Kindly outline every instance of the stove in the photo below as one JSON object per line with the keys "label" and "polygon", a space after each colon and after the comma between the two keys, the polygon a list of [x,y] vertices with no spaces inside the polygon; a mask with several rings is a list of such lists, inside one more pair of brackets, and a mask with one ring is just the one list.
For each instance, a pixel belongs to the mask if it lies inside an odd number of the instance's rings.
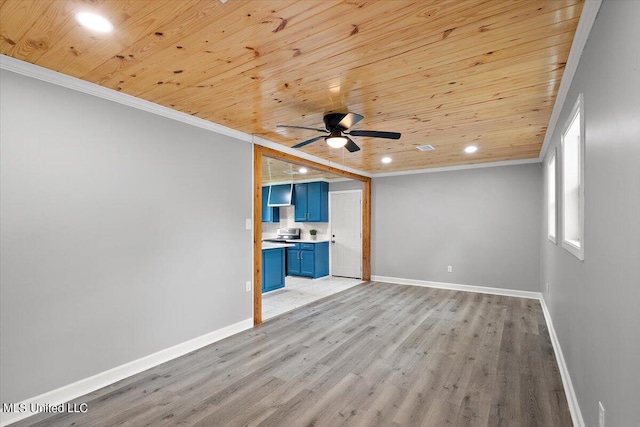
{"label": "stove", "polygon": [[277,229],[277,233],[276,238],[268,239],[263,239],[263,241],[270,242],[281,242],[289,240],[300,240],[300,228],[291,228],[289,229]]}

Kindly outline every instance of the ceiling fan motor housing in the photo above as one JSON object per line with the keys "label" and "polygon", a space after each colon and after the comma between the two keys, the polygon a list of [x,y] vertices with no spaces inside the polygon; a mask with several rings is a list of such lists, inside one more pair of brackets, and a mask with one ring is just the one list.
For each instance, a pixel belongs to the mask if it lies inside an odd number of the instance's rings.
{"label": "ceiling fan motor housing", "polygon": [[343,131],[349,128],[340,125],[340,123],[345,117],[345,113],[330,113],[325,115],[323,119],[325,124],[326,129],[330,132],[337,131]]}

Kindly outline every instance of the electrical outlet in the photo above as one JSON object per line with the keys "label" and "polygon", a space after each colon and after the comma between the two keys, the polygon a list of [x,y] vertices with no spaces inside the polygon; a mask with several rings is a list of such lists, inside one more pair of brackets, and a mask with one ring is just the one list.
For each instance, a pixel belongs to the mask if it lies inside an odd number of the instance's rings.
{"label": "electrical outlet", "polygon": [[549,294],[550,286],[548,282],[547,282],[545,286],[545,293],[548,294]]}
{"label": "electrical outlet", "polygon": [[451,273],[452,273],[452,266],[448,266],[447,269],[448,272]]}
{"label": "electrical outlet", "polygon": [[605,410],[603,405],[602,402],[599,401],[599,427],[605,427]]}
{"label": "electrical outlet", "polygon": [[245,288],[246,292],[251,292],[252,288],[251,283],[251,281],[247,281],[245,284]]}

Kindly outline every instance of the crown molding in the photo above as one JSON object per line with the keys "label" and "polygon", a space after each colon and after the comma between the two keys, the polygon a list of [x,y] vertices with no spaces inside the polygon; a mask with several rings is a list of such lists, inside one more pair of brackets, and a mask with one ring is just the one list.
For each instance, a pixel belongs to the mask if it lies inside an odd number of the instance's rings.
{"label": "crown molding", "polygon": [[513,160],[462,165],[434,168],[412,170],[393,172],[373,174],[372,178],[390,177],[395,176],[409,175],[431,173],[454,171],[495,167],[516,165],[540,163],[537,157],[531,159]]}
{"label": "crown molding", "polygon": [[154,114],[204,129],[242,141],[263,146],[322,164],[356,174],[371,177],[371,174],[287,147],[283,145],[206,120],[139,98],[80,79],[11,57],[0,53],[0,68],[9,71],[66,88],[91,95]]}
{"label": "crown molding", "polygon": [[558,91],[543,143],[538,160],[542,162],[545,157],[552,137],[564,105],[572,82],[578,67],[581,56],[603,0],[585,0],[578,24]]}

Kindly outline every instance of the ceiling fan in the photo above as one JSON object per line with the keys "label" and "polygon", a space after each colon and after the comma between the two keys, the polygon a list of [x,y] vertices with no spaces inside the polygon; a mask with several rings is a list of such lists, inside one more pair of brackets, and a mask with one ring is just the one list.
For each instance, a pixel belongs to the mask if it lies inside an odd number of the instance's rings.
{"label": "ceiling fan", "polygon": [[344,146],[349,152],[359,151],[360,147],[346,135],[391,139],[400,139],[401,133],[395,132],[391,132],[364,130],[354,130],[347,132],[350,128],[362,120],[364,117],[358,114],[349,112],[350,113],[331,113],[325,114],[323,119],[326,129],[313,128],[300,126],[278,125],[275,127],[302,129],[311,130],[327,134],[309,139],[293,146],[292,148],[299,148],[324,138],[328,145],[334,148],[340,148]]}

